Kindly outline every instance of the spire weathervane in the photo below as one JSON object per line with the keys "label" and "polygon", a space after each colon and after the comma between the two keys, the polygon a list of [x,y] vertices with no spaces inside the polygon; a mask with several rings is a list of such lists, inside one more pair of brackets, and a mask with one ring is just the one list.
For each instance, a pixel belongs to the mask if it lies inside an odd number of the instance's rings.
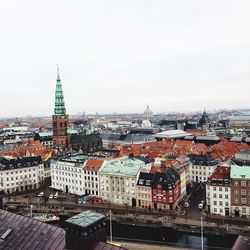
{"label": "spire weathervane", "polygon": [[59,67],[57,63],[57,81],[60,81],[59,72]]}

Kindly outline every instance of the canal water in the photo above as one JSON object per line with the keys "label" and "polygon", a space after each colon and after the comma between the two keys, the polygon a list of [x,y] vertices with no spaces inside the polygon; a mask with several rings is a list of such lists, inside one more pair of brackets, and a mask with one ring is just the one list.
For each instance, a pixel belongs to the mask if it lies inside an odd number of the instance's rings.
{"label": "canal water", "polygon": [[[161,245],[165,245],[172,246],[189,248],[194,249],[201,249],[201,238],[199,234],[186,233],[180,232],[170,228],[154,228],[138,226],[128,225],[124,225],[113,222],[112,225],[112,232],[114,239],[148,243],[155,243]],[[225,236],[217,235],[204,235],[203,241],[204,243],[204,250],[216,250],[231,249],[238,235],[223,235]],[[109,228],[107,231],[109,237]]]}

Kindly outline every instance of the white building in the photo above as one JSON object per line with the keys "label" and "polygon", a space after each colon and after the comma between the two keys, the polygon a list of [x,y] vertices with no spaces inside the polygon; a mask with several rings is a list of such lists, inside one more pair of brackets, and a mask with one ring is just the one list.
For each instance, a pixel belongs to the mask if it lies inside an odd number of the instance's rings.
{"label": "white building", "polygon": [[77,160],[72,157],[73,158],[69,158],[61,160],[52,160],[51,163],[51,187],[55,189],[65,191],[63,192],[79,195],[81,195],[85,194],[84,181],[84,171],[83,173],[84,160]]}
{"label": "white building", "polygon": [[212,214],[216,214],[225,216],[229,216],[231,212],[230,213],[231,203],[231,198],[230,177],[230,167],[220,166],[216,169],[216,170],[211,176],[209,180],[206,184],[206,197],[207,209],[208,213]]}
{"label": "white building", "polygon": [[4,158],[1,158],[0,163],[0,191],[3,191],[7,193],[20,192],[38,188],[43,182],[44,178],[44,166],[41,157],[27,157],[14,160],[8,160]]}
{"label": "white building", "polygon": [[104,164],[104,160],[96,159],[90,159],[92,160],[88,160],[84,166],[83,170],[84,174],[84,185],[86,194],[89,194],[93,196],[99,196],[99,171],[102,167]]}
{"label": "white building", "polygon": [[131,157],[124,157],[110,160],[104,165],[100,171],[100,193],[101,197],[110,202],[119,204],[136,206],[136,186],[139,174],[141,169],[145,166],[144,162],[138,159]]}
{"label": "white building", "polygon": [[95,159],[97,157],[85,155],[79,154],[80,155],[71,156],[63,159],[53,160],[51,162],[51,187],[55,189],[65,191],[63,192],[79,195],[83,195],[88,194],[96,196],[99,195],[99,168],[103,165],[103,160]]}
{"label": "white building", "polygon": [[193,182],[207,182],[210,176],[213,174],[217,167],[219,163],[218,161],[214,160],[208,155],[192,155],[191,154],[190,159],[192,163],[191,168],[191,175]]}

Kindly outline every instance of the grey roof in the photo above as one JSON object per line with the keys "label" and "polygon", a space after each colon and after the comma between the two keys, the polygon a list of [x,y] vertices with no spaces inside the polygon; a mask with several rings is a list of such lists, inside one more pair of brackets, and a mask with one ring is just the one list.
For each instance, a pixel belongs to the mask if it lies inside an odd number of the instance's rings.
{"label": "grey roof", "polygon": [[16,250],[17,249],[34,249],[38,250],[53,249],[65,249],[65,233],[64,229],[53,226],[36,220],[19,215],[6,211],[0,209],[0,237],[2,237],[6,233],[8,229],[11,229],[5,239],[0,238],[0,245],[0,249]]}
{"label": "grey roof", "polygon": [[114,141],[119,139],[121,135],[120,133],[104,133],[100,134],[100,135],[103,140],[109,140],[113,141],[114,139]]}
{"label": "grey roof", "polygon": [[88,227],[93,224],[101,220],[105,219],[105,216],[101,214],[96,213],[88,210],[85,211],[70,218],[65,221],[68,223],[70,223],[84,228]]}
{"label": "grey roof", "polygon": [[42,164],[42,160],[40,156],[35,156],[37,157],[27,157],[16,159],[11,159],[9,160],[5,158],[1,158],[0,156],[0,170],[5,170],[9,169],[22,168],[28,167],[37,166],[40,164]]}
{"label": "grey roof", "polygon": [[76,135],[72,135],[70,136],[70,140],[72,144],[76,144],[92,142],[101,142],[102,140],[99,134],[91,134],[87,135],[83,134],[78,134]]}
{"label": "grey roof", "polygon": [[126,136],[124,140],[124,142],[129,143],[136,143],[151,141],[155,141],[155,139],[152,135],[142,134],[130,134],[126,135]]}
{"label": "grey roof", "polygon": [[141,172],[138,179],[137,185],[142,186],[146,186],[151,187],[154,177],[154,174],[152,173],[147,173]]}

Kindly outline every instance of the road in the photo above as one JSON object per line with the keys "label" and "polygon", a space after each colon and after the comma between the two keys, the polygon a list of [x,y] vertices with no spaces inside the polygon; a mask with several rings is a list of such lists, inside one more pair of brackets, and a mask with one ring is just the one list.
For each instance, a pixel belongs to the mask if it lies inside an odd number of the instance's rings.
{"label": "road", "polygon": [[206,195],[205,186],[203,185],[197,185],[193,191],[192,199],[190,202],[190,203],[189,207],[185,209],[185,213],[187,217],[193,218],[196,219],[200,219],[201,216],[203,216],[204,208],[205,210],[205,204],[203,210],[200,210],[198,207],[199,203],[203,200],[204,202],[206,199]]}

